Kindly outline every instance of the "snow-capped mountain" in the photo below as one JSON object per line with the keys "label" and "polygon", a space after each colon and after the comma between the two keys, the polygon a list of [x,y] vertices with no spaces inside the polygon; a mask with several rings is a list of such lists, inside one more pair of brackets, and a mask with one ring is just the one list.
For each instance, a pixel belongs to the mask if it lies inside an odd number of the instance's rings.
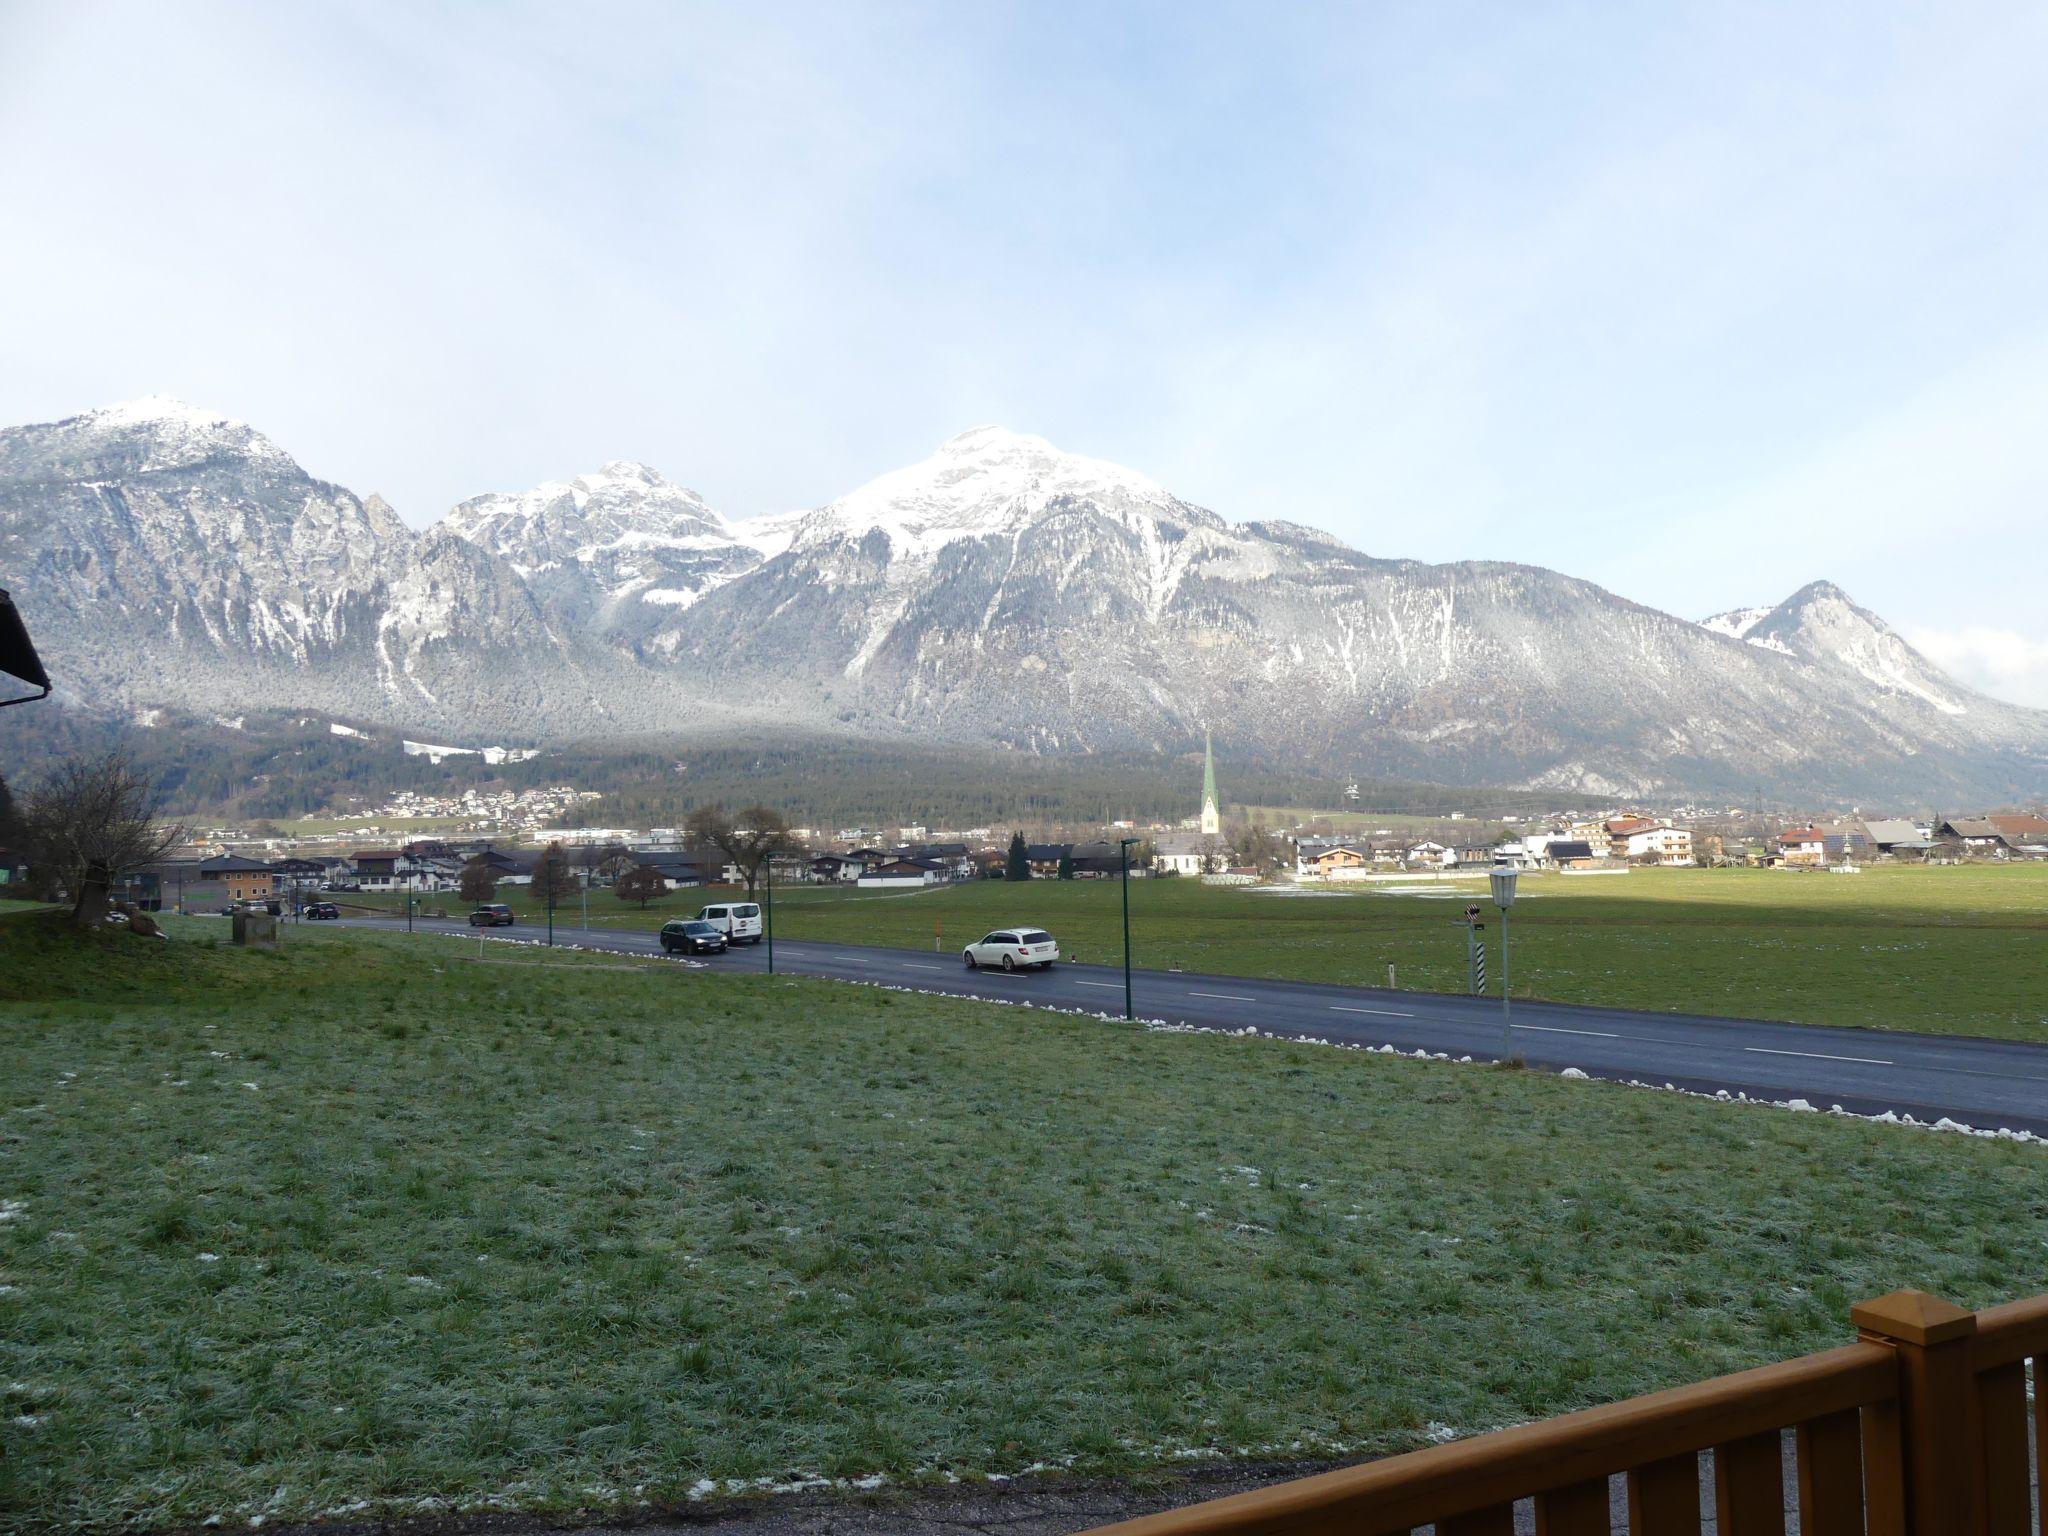
{"label": "snow-capped mountain", "polygon": [[766,554],[787,543],[771,529],[736,528],[693,491],[673,485],[652,468],[633,461],[613,461],[596,472],[545,484],[518,495],[488,494],[461,503],[449,513],[442,526],[506,560],[558,614],[581,627],[591,626],[628,642],[643,633],[659,610],[687,608],[707,591],[759,565]]}
{"label": "snow-capped mountain", "polygon": [[1176,750],[1207,726],[1239,754],[1356,773],[1623,792],[1670,788],[2011,797],[2048,786],[2048,714],[2001,704],[1957,686],[1831,585],[1816,582],[1777,607],[1689,623],[1546,569],[1484,562],[1440,565],[1376,558],[1284,520],[1232,523],[1126,468],[1062,452],[1042,439],[984,426],[816,511],[737,523],[644,465],[623,461],[521,494],[474,497],[427,534],[413,534],[382,503],[315,480],[249,427],[171,402],[150,401],[0,434],[0,581],[13,588],[71,705],[127,715],[165,706],[233,715],[250,703],[302,705],[451,739],[529,740],[753,727],[1001,743],[1037,751]]}
{"label": "snow-capped mountain", "polygon": [[624,703],[646,705],[626,717],[644,727],[662,719],[659,681],[634,689],[631,665],[562,626],[512,566],[448,528],[416,534],[383,502],[310,477],[288,454],[241,422],[158,397],[43,425],[0,431],[0,571],[33,618],[39,647],[58,670],[60,697],[73,706],[125,715],[164,706],[234,717],[252,705],[299,705],[416,726],[457,730],[480,718],[531,731],[570,731]]}

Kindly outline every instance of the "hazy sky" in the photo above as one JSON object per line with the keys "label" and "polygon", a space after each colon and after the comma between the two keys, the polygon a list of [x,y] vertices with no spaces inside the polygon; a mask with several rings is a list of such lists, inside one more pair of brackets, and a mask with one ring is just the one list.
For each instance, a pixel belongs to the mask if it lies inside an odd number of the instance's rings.
{"label": "hazy sky", "polygon": [[2048,705],[2048,16],[2043,6],[1021,4],[620,6],[0,3],[0,423],[45,420],[144,393],[171,393],[252,421],[318,475],[385,496],[421,525],[458,499],[639,457],[737,517],[821,503],[985,420],[1133,466],[1230,518],[1285,517],[1331,529],[1374,554],[1536,561],[1687,616],[1772,601],[1827,575],[1971,681]]}

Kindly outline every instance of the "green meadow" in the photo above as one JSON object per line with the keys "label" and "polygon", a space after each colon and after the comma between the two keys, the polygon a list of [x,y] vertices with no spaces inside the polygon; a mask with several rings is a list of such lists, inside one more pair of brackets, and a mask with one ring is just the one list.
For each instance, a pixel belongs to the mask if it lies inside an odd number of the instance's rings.
{"label": "green meadow", "polygon": [[[2048,866],[1873,866],[1854,876],[1767,870],[1635,870],[1623,875],[1524,875],[1512,922],[1511,980],[1517,997],[1645,1009],[2048,1041]],[[1465,932],[1456,918],[1469,901],[1487,906],[1495,985],[1500,975],[1499,932],[1480,879],[1436,880],[1424,874],[1394,885],[1334,886],[1328,894],[1272,894],[1178,879],[1133,881],[1129,890],[1135,963],[1213,973],[1381,985],[1436,991],[1459,991],[1465,986]],[[947,951],[999,925],[1029,921],[1053,931],[1071,956],[1094,962],[1121,961],[1121,891],[1116,882],[1036,880],[1023,885],[978,881],[909,894],[795,886],[776,893],[777,932],[787,937]],[[653,926],[729,893],[675,892],[642,911],[601,889],[588,894],[593,926]],[[518,890],[504,892],[529,926],[543,918]],[[558,931],[574,930],[583,908],[573,901],[556,912]]]}
{"label": "green meadow", "polygon": [[[233,950],[218,920],[172,921],[169,943],[116,932],[77,938],[35,912],[0,920],[0,1527],[57,1532],[417,1510],[424,1499],[560,1512],[679,1500],[703,1480],[974,1477],[1046,1466],[1119,1476],[1202,1457],[1339,1457],[1396,1450],[1842,1342],[1852,1300],[1913,1284],[1974,1304],[2048,1289],[2048,1181],[2039,1149],[1684,1098],[1502,1069],[1401,1060],[1270,1041],[1181,1035],[871,989],[522,949],[294,927],[279,954]],[[1080,915],[1100,893],[1045,889]]]}

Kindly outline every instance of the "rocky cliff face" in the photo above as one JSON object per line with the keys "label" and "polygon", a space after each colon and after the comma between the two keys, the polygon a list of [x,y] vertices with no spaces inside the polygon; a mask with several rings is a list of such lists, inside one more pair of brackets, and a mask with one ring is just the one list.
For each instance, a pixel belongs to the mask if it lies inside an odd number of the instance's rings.
{"label": "rocky cliff face", "polygon": [[1003,743],[1046,752],[1180,748],[1206,725],[1240,752],[1334,771],[1623,792],[1662,788],[2008,797],[2048,786],[2048,717],[1963,690],[1833,586],[1816,582],[1776,608],[1690,623],[1538,567],[1379,560],[1287,522],[1233,524],[1132,472],[990,426],[959,435],[931,456],[811,513],[737,524],[639,463],[460,505],[435,531],[414,535],[381,503],[317,481],[246,425],[155,400],[0,434],[0,562],[74,706],[126,712],[163,704],[228,711],[255,698],[443,733],[521,739],[778,726]]}

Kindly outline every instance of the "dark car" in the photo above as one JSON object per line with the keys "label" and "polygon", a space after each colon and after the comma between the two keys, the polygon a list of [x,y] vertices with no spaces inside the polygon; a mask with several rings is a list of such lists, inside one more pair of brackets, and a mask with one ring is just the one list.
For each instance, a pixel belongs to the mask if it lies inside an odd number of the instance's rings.
{"label": "dark car", "polygon": [[662,927],[659,937],[664,950],[670,953],[722,953],[728,949],[728,939],[725,931],[713,923],[699,919],[673,920]]}
{"label": "dark car", "polygon": [[514,916],[509,906],[501,903],[480,906],[469,914],[469,925],[481,927],[494,926],[510,926],[514,924]]}
{"label": "dark car", "polygon": [[339,905],[327,902],[314,902],[306,905],[303,910],[303,915],[306,920],[338,920],[341,915]]}

